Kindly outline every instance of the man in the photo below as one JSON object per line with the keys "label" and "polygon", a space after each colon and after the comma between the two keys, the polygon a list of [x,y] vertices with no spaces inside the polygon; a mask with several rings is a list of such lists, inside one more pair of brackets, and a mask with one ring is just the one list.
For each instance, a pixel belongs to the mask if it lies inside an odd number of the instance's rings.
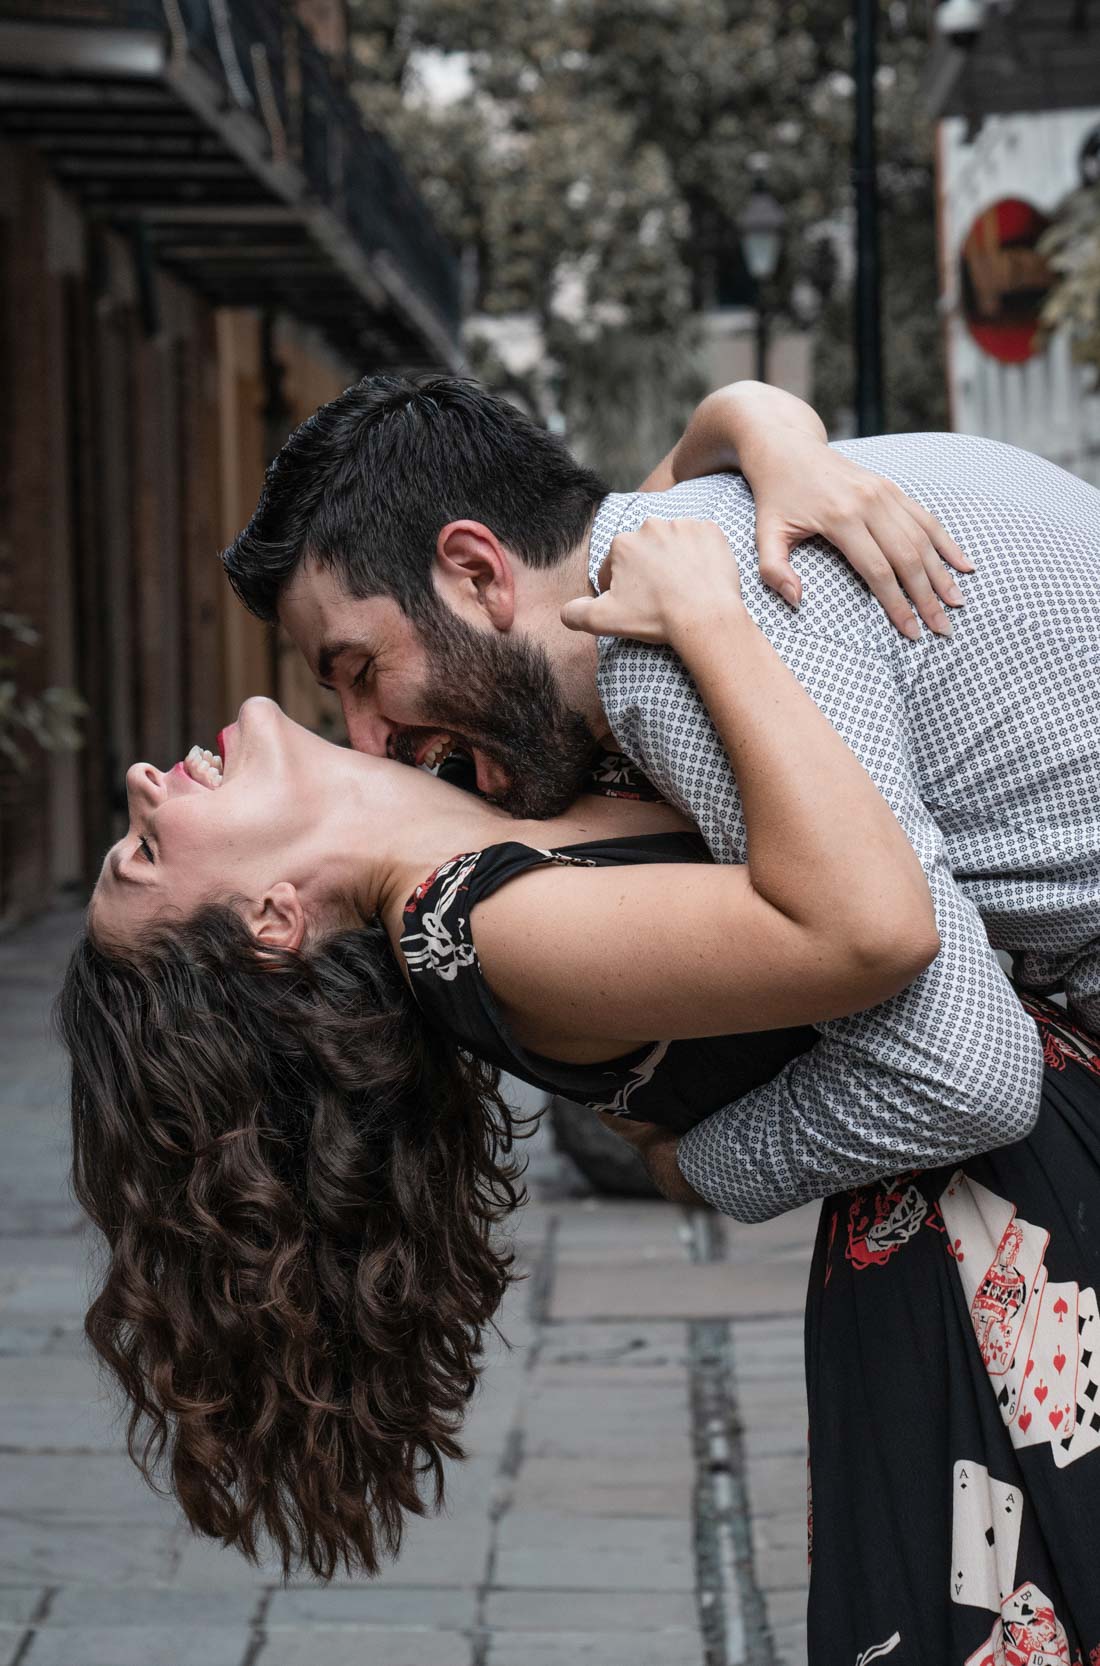
{"label": "man", "polygon": [[[354,746],[417,764],[436,762],[457,745],[474,757],[479,788],[526,815],[551,813],[570,799],[590,766],[594,742],[616,742],[670,800],[694,817],[718,860],[742,861],[746,849],[738,794],[717,737],[677,659],[668,649],[589,635],[600,623],[600,574],[615,538],[652,515],[715,520],[730,541],[750,613],[880,786],[919,854],[933,894],[942,946],[938,960],[902,994],[866,1013],[819,1025],[820,1043],[763,1086],[679,1139],[677,1170],[694,1192],[741,1220],[761,1220],[805,1201],[912,1167],[934,1167],[1022,1137],[1037,1116],[1042,1060],[1033,1024],[1020,1007],[989,943],[1012,951],[1019,982],[1036,992],[1062,988],[1078,1021],[1100,1032],[1100,494],[1050,464],[993,442],[951,435],[900,436],[833,447],[905,488],[931,529],[946,524],[977,565],[953,633],[923,568],[909,587],[928,629],[907,614],[893,626],[858,575],[821,539],[803,544],[798,561],[806,599],[793,613],[757,573],[754,497],[741,475],[710,475],[658,493],[610,494],[557,443],[505,404],[459,381],[373,378],[350,390],[297,431],[276,460],[254,518],[223,558],[236,591],[261,618],[280,618],[322,683],[339,691]],[[881,591],[885,582],[872,555],[867,573]]]}

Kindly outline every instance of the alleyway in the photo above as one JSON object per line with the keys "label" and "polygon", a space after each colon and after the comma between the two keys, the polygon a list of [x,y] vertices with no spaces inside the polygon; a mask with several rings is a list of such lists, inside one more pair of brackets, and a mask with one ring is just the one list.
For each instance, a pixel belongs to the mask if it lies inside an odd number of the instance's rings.
{"label": "alleyway", "polygon": [[527,1279],[515,1289],[501,1325],[512,1346],[496,1349],[468,1424],[469,1460],[454,1472],[447,1516],[413,1524],[402,1560],[378,1581],[282,1586],[275,1575],[192,1535],[174,1503],[152,1495],[123,1454],[113,1406],[103,1395],[81,1338],[88,1244],[68,1191],[63,1062],[45,1027],[76,916],[59,914],[0,941],[0,1666],[777,1666],[804,1666],[805,1414],[801,1364],[801,1308],[815,1213],[812,1208],[756,1229],[658,1204],[589,1198],[544,1141],[532,1141],[529,1205],[516,1226]]}

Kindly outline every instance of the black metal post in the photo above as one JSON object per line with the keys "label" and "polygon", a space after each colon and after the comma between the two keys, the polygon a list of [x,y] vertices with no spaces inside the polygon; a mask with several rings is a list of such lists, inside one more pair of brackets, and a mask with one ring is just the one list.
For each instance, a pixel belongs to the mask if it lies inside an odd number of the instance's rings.
{"label": "black metal post", "polygon": [[876,140],[875,126],[878,0],[855,0],[855,49],[856,125],[854,167],[857,237],[855,321],[857,431],[860,435],[880,433],[884,426],[880,300],[881,289]]}
{"label": "black metal post", "polygon": [[758,284],[756,309],[755,350],[755,379],[760,383],[768,382],[767,369],[768,329],[769,322],[765,296],[761,285]]}

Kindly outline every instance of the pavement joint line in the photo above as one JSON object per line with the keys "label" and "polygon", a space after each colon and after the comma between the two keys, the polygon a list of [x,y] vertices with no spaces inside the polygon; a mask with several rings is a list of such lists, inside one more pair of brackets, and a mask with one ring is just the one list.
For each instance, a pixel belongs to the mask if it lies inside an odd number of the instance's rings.
{"label": "pavement joint line", "polygon": [[[483,1578],[477,1586],[473,1627],[470,1634],[471,1650],[470,1666],[487,1666],[492,1637],[487,1621],[487,1602],[494,1585],[497,1563],[500,1522],[512,1507],[515,1482],[523,1462],[525,1444],[524,1409],[521,1395],[517,1400],[512,1423],[502,1449],[496,1473],[499,1491],[490,1508],[491,1531]],[[557,1213],[549,1215],[528,1289],[527,1316],[535,1331],[524,1361],[524,1378],[530,1380],[541,1357],[550,1306],[560,1222]]]}
{"label": "pavement joint line", "polygon": [[267,1642],[267,1634],[265,1626],[266,1617],[275,1593],[275,1587],[266,1587],[260,1593],[254,1614],[250,1623],[251,1633],[246,1649],[239,1666],[254,1666]]}
{"label": "pavement joint line", "polygon": [[[650,1310],[638,1312],[618,1311],[607,1313],[572,1314],[549,1322],[565,1325],[620,1325],[636,1323],[644,1324],[654,1322],[663,1317],[667,1320],[667,1316],[657,1316]],[[771,1323],[792,1319],[790,1308],[754,1310],[746,1314],[740,1314],[731,1322],[739,1325]],[[706,1323],[711,1321],[701,1318],[686,1318],[675,1322],[694,1323]]]}
{"label": "pavement joint line", "polygon": [[[118,1454],[122,1449],[96,1446],[27,1445],[0,1443],[0,1456],[46,1456],[69,1457],[99,1457]],[[21,1359],[25,1358],[58,1357],[33,1355],[13,1354],[2,1357]]]}
{"label": "pavement joint line", "polygon": [[[708,1666],[775,1666],[776,1657],[766,1622],[766,1608],[754,1574],[745,1468],[734,1388],[732,1323],[727,1320],[696,1320],[688,1325],[693,1434],[697,1465],[695,1539],[700,1624]],[[727,1242],[720,1215],[694,1208],[685,1212],[685,1236],[693,1263],[726,1263]]]}
{"label": "pavement joint line", "polygon": [[61,1587],[55,1585],[44,1588],[31,1616],[26,1630],[11,1661],[11,1666],[21,1666],[27,1656],[37,1634],[37,1628],[47,1619],[53,1602]]}
{"label": "pavement joint line", "polygon": [[708,1666],[774,1666],[774,1655],[767,1633],[763,1600],[753,1577],[751,1543],[747,1523],[747,1492],[744,1481],[729,1374],[729,1327],[727,1321],[696,1321],[689,1326],[693,1417],[697,1463],[696,1547],[699,1591],[710,1591],[712,1600],[699,1606]]}
{"label": "pavement joint line", "polygon": [[545,1231],[535,1267],[529,1277],[527,1296],[527,1316],[538,1332],[548,1322],[560,1224],[558,1213],[551,1213],[548,1218]]}

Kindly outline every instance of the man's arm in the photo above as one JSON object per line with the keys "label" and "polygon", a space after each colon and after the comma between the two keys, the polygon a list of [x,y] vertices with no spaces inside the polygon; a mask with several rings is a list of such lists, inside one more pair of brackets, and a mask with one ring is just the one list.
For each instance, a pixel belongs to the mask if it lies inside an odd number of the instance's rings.
{"label": "man's arm", "polygon": [[821,1038],[813,1051],[795,1060],[769,1083],[711,1116],[678,1141],[677,1164],[687,1183],[715,1208],[742,1221],[762,1221],[813,1199],[907,1170],[949,1164],[1026,1137],[1039,1110],[1043,1062],[1038,1035],[989,948],[977,913],[945,872],[933,887],[943,948],[937,961],[901,994],[861,1015],[819,1026]]}
{"label": "man's arm", "polygon": [[1100,967],[1095,954],[1091,952],[1072,964],[1065,977],[1067,1004],[1071,1018],[1092,1037],[1100,1038]]}
{"label": "man's arm", "polygon": [[[905,991],[866,1013],[819,1024],[820,1042],[771,1081],[708,1119],[679,1140],[678,1164],[689,1185],[716,1208],[743,1221],[764,1220],[812,1199],[908,1169],[955,1162],[1026,1136],[1038,1115],[1043,1056],[1034,1024],[1023,1010],[989,945],[981,919],[948,870],[939,828],[920,798],[906,732],[904,705],[887,667],[863,649],[800,631],[784,634],[783,655],[879,785],[921,859],[933,895],[941,954]],[[695,817],[717,860],[744,860],[744,827],[736,788],[716,735],[681,666],[638,643],[618,641],[602,646],[600,684],[607,715],[619,743],[664,793]]]}

